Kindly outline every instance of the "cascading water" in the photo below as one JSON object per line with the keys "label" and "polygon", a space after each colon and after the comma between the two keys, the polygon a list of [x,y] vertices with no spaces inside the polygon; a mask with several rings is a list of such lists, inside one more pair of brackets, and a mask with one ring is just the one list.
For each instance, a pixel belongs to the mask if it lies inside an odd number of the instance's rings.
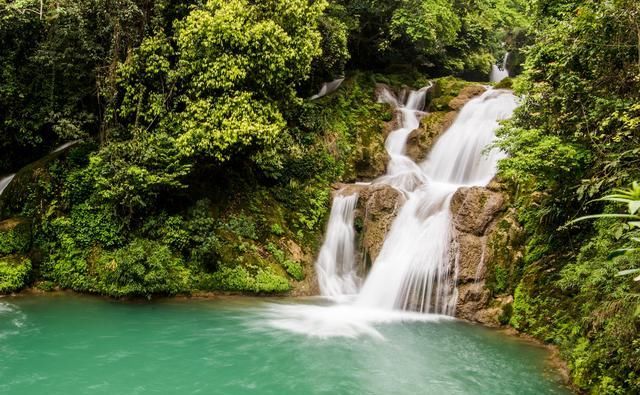
{"label": "cascading water", "polygon": [[321,293],[325,296],[353,295],[357,293],[361,282],[357,272],[356,259],[356,238],[354,224],[355,207],[358,199],[357,194],[342,196],[339,191],[333,202],[325,240],[319,254],[316,267]]}
{"label": "cascading water", "polygon": [[499,82],[505,78],[509,77],[509,72],[507,69],[507,64],[510,53],[506,52],[503,58],[502,67],[496,65],[492,65],[492,69],[490,75],[490,82]]}
{"label": "cascading water", "polygon": [[337,90],[344,80],[344,78],[339,78],[332,81],[324,83],[323,84],[319,92],[316,94],[310,97],[309,100],[314,100],[320,98]]}
{"label": "cascading water", "polygon": [[[376,337],[383,337],[371,324],[380,322],[441,320],[454,315],[457,298],[457,270],[455,257],[451,257],[452,221],[449,207],[454,191],[463,186],[486,186],[495,175],[497,161],[505,155],[496,149],[486,149],[494,140],[499,121],[510,117],[517,104],[517,99],[511,92],[503,90],[490,90],[466,104],[451,127],[440,137],[424,162],[415,164],[405,153],[406,141],[412,130],[417,129],[423,112],[426,89],[408,93],[406,101],[397,98],[389,91],[383,91],[380,100],[397,107],[400,126],[387,137],[386,145],[390,158],[386,174],[373,182],[386,184],[400,190],[407,198],[385,239],[383,246],[356,298],[333,306],[287,305],[274,305],[267,314],[267,323],[274,327],[308,335],[321,337],[340,336],[354,337],[364,333]],[[322,294],[333,297],[358,291],[353,225],[353,211],[358,197],[338,194],[334,201],[326,237],[317,265]]]}
{"label": "cascading water", "polygon": [[15,174],[11,174],[11,175],[5,177],[1,179],[0,180],[0,197],[6,188],[11,182],[15,176]]}
{"label": "cascading water", "polygon": [[[0,179],[0,197],[4,191],[12,181],[17,174],[12,174],[7,176]],[[59,146],[52,151],[51,151],[49,155],[62,151],[68,148],[77,144],[82,141],[82,139],[78,139],[63,144]]]}
{"label": "cascading water", "polygon": [[[479,97],[470,101],[462,110],[454,123],[438,141],[425,161],[418,165],[400,153],[389,151],[397,166],[390,166],[390,173],[377,181],[389,184],[403,191],[407,196],[407,200],[393,224],[380,253],[356,301],[359,305],[389,309],[399,309],[450,315],[454,314],[457,297],[455,264],[449,253],[451,241],[451,216],[449,210],[450,200],[457,189],[463,186],[485,186],[495,175],[497,161],[504,155],[496,149],[484,150],[493,142],[500,120],[510,117],[517,104],[516,98],[508,91],[490,90]],[[389,136],[389,141],[403,135],[404,141],[393,145],[403,146],[406,142],[406,126],[417,126],[419,113],[410,101],[400,109],[403,115],[403,125]]]}

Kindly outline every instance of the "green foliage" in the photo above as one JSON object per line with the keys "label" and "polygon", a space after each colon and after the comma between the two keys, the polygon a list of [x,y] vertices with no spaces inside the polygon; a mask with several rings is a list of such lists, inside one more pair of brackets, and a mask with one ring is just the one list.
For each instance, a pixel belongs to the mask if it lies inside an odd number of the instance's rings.
{"label": "green foliage", "polygon": [[49,1],[29,0],[13,1],[1,0],[0,5],[0,40],[3,44],[0,50],[0,147],[3,153],[0,158],[0,174],[23,165],[43,154],[57,142],[105,132],[101,124],[103,105],[113,99],[115,65],[134,47],[138,45],[145,34],[151,30],[169,28],[175,19],[183,15],[192,1],[158,0],[147,1],[137,0],[72,0]]}
{"label": "green foliage", "polygon": [[146,239],[135,239],[128,245],[113,252],[104,252],[100,254],[92,268],[96,275],[95,286],[97,292],[113,296],[133,296],[159,294],[176,294],[190,291],[189,272],[184,266],[182,260],[174,255],[167,246]]}
{"label": "green foliage", "polygon": [[[515,295],[512,325],[545,340],[559,345],[570,366],[575,383],[580,389],[597,393],[636,393],[640,387],[638,343],[638,284],[617,273],[628,273],[639,266],[640,256],[633,250],[623,255],[610,253],[618,249],[634,249],[635,226],[622,224],[615,218],[635,220],[635,190],[618,191],[603,200],[588,204],[593,198],[640,178],[640,169],[637,164],[639,114],[637,105],[640,82],[637,77],[640,61],[637,20],[640,10],[636,1],[601,1],[539,1],[534,6],[536,41],[528,50],[524,76],[515,81],[515,88],[525,95],[515,116],[500,133],[502,146],[511,156],[500,164],[502,177],[517,184],[516,204],[529,241],[524,256],[525,268]],[[610,202],[622,201],[633,211],[629,214],[618,214]],[[599,219],[593,223],[570,221],[579,216]]]}
{"label": "green foliage", "polygon": [[[31,224],[27,221],[22,221],[18,219],[11,219],[6,222],[0,224],[0,256],[18,253],[24,253],[28,251],[31,245]],[[5,227],[1,225],[7,225]]]}
{"label": "green foliage", "polygon": [[247,268],[241,266],[237,266],[233,268],[223,267],[211,276],[210,283],[210,288],[232,291],[264,293],[282,293],[290,290],[290,285],[285,278],[275,273],[269,268],[259,268],[255,269],[256,274],[252,275]]}
{"label": "green foliage", "polygon": [[6,256],[4,257],[0,257],[0,294],[18,291],[24,287],[31,272],[31,262],[28,258],[17,256]]}
{"label": "green foliage", "polygon": [[312,64],[312,69],[311,78],[315,81],[323,81],[330,80],[336,77],[344,74],[346,64],[350,57],[348,48],[349,26],[351,17],[346,14],[346,9],[342,6],[334,2],[329,2],[326,12],[318,19],[318,29],[321,36],[321,40],[320,47],[322,51],[322,55],[315,58]]}
{"label": "green foliage", "polygon": [[163,133],[150,135],[146,134],[140,134],[129,140],[121,142],[115,142],[108,145],[93,156],[87,170],[93,178],[93,182],[97,190],[97,196],[107,202],[120,208],[122,213],[130,218],[135,213],[139,213],[149,209],[155,203],[158,196],[163,192],[175,191],[185,187],[181,180],[188,172],[191,166],[182,161],[175,144],[175,140]]}
{"label": "green foliage", "polygon": [[500,46],[502,42],[514,43],[506,49],[514,51],[520,43],[515,37],[522,36],[529,26],[527,1],[519,0],[411,0],[406,1],[352,0],[340,0],[348,16],[343,18],[351,29],[350,44],[351,53],[355,54],[354,63],[360,68],[383,67],[393,64],[410,64],[439,74],[450,73],[463,74],[478,79],[487,79],[491,67],[498,55],[502,56],[505,49]]}
{"label": "green foliage", "polygon": [[299,263],[292,260],[286,258],[285,253],[275,245],[270,242],[267,246],[267,251],[269,251],[278,263],[285,269],[288,274],[296,280],[300,281],[304,279],[304,272],[302,267]]}

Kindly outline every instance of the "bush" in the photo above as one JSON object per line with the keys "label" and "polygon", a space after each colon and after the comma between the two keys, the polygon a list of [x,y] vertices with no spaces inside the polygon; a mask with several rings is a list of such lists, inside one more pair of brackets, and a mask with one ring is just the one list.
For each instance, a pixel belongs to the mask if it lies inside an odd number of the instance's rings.
{"label": "bush", "polygon": [[25,285],[31,270],[31,262],[28,258],[12,256],[13,257],[8,257],[0,258],[0,294],[13,292],[22,289]]}
{"label": "bush", "polygon": [[252,275],[246,267],[240,265],[233,268],[227,267],[223,267],[217,272],[210,276],[209,287],[212,289],[217,289],[229,291],[264,293],[281,293],[289,291],[291,287],[287,280],[283,277],[274,272],[271,268],[257,268],[255,277]]}
{"label": "bush", "polygon": [[118,296],[162,294],[174,294],[190,291],[189,271],[185,268],[181,259],[173,255],[168,247],[157,242],[143,239],[136,239],[126,246],[113,252],[105,252],[101,254],[95,263],[96,283],[96,291],[113,296]]}

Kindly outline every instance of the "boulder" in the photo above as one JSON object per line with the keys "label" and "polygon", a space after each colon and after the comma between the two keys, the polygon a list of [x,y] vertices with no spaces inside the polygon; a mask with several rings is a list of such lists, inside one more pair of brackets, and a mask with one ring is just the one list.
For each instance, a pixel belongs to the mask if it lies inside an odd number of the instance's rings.
{"label": "boulder", "polygon": [[484,234],[488,226],[504,208],[505,200],[501,193],[495,192],[483,187],[462,187],[454,195],[451,202],[451,211],[453,215],[453,223],[457,230],[463,233],[470,233],[480,236]]}
{"label": "boulder", "polygon": [[356,227],[360,234],[361,247],[366,255],[366,259],[368,263],[374,262],[378,255],[382,247],[385,238],[393,222],[406,198],[402,192],[388,185],[380,184],[374,184],[362,188],[359,193],[356,216]]}
{"label": "boulder", "polygon": [[458,111],[469,101],[473,98],[480,95],[486,91],[486,87],[479,85],[469,85],[462,89],[458,95],[453,99],[449,102],[448,107],[455,111]]}
{"label": "boulder", "polygon": [[[419,128],[412,131],[407,140],[406,155],[416,162],[420,162],[424,160],[439,136],[443,134],[451,125],[454,121],[458,113],[467,102],[473,98],[485,92],[486,88],[480,85],[457,86],[455,83],[448,88],[458,94],[448,101],[446,94],[451,92],[443,92],[437,93],[438,89],[437,86],[442,85],[439,81],[436,85],[436,98],[432,100],[432,112],[427,113],[421,120]],[[437,105],[437,103],[447,99],[446,104]]]}
{"label": "boulder", "polygon": [[450,207],[455,229],[452,247],[456,254],[458,273],[457,279],[458,295],[456,315],[461,318],[482,323],[491,326],[499,326],[507,323],[511,313],[511,305],[513,300],[510,295],[514,290],[517,277],[517,271],[522,258],[523,230],[516,220],[515,210],[511,208],[505,209],[508,194],[503,185],[493,180],[488,187],[462,187],[453,195]]}
{"label": "boulder", "polygon": [[457,116],[457,112],[440,112],[427,113],[421,120],[419,128],[412,131],[407,138],[406,153],[413,161],[420,162],[424,160],[434,144],[437,138],[449,128]]}
{"label": "boulder", "polygon": [[471,234],[461,233],[456,238],[455,250],[458,269],[458,283],[472,282],[484,277],[484,273],[486,269],[486,246],[487,246],[485,238]]}

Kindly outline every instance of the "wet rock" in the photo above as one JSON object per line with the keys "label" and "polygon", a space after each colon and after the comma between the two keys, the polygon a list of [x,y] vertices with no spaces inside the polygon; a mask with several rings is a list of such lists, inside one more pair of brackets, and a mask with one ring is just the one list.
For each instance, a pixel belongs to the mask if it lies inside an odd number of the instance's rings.
{"label": "wet rock", "polygon": [[[421,120],[419,128],[411,132],[407,140],[406,155],[416,162],[420,162],[424,160],[436,141],[451,125],[454,121],[460,109],[471,99],[485,92],[486,88],[480,85],[470,85],[464,86],[452,84],[455,85],[438,93],[438,89],[442,90],[443,88],[435,88],[437,97],[432,102],[435,111],[426,114]],[[447,95],[453,92],[458,95],[449,100]],[[447,101],[447,105],[439,105],[443,100]],[[437,82],[436,87],[444,84]]]}
{"label": "wet rock", "polygon": [[474,281],[480,278],[484,278],[484,274],[486,267],[486,241],[484,237],[478,236],[471,234],[461,233],[456,238],[455,250],[458,267],[458,282],[462,283]]}
{"label": "wet rock", "polygon": [[313,256],[305,251],[301,246],[291,239],[286,238],[281,240],[281,242],[285,247],[288,257],[302,265],[305,275],[304,280],[296,283],[290,294],[293,296],[309,296],[321,294],[320,293],[317,276],[314,266]]}
{"label": "wet rock", "polygon": [[360,188],[356,216],[356,230],[360,232],[361,246],[366,256],[366,260],[370,263],[375,261],[382,247],[385,237],[390,229],[393,222],[405,200],[404,194],[396,189],[388,185],[380,184],[375,184]]}
{"label": "wet rock", "polygon": [[457,317],[482,323],[491,326],[499,326],[508,323],[511,312],[512,297],[517,281],[517,274],[523,255],[524,233],[516,218],[515,210],[508,207],[508,191],[504,184],[494,179],[487,187],[469,187],[461,188],[453,195],[450,207],[455,231],[452,246],[457,257],[458,273],[458,286]]}
{"label": "wet rock", "polygon": [[459,94],[453,99],[448,104],[451,109],[455,111],[459,111],[465,104],[473,98],[480,95],[486,91],[486,88],[480,85],[469,85],[461,90]]}
{"label": "wet rock", "polygon": [[459,284],[457,288],[458,292],[458,296],[456,310],[456,317],[473,321],[477,313],[485,307],[490,302],[490,290],[485,289],[482,282],[469,282],[471,283]]}
{"label": "wet rock", "polygon": [[421,120],[419,128],[411,132],[407,140],[406,151],[406,155],[416,162],[420,162],[424,160],[434,144],[437,138],[445,132],[451,125],[457,116],[457,112],[433,112],[425,115]]}
{"label": "wet rock", "polygon": [[491,221],[496,218],[497,214],[504,209],[505,199],[501,193],[494,192],[486,188],[480,187],[465,187],[458,190],[454,195],[451,202],[451,211],[453,215],[453,223],[457,230],[463,233],[471,233],[477,235],[483,235]]}
{"label": "wet rock", "polygon": [[366,137],[360,134],[358,136],[355,166],[356,178],[362,180],[369,180],[374,179],[386,173],[387,165],[390,158],[384,146],[384,137],[381,132],[379,135]]}
{"label": "wet rock", "polygon": [[482,323],[484,325],[496,327],[507,324],[511,314],[513,299],[512,295],[505,295],[507,296],[498,297],[489,301],[487,307],[479,309],[475,312],[471,318],[471,320]]}

